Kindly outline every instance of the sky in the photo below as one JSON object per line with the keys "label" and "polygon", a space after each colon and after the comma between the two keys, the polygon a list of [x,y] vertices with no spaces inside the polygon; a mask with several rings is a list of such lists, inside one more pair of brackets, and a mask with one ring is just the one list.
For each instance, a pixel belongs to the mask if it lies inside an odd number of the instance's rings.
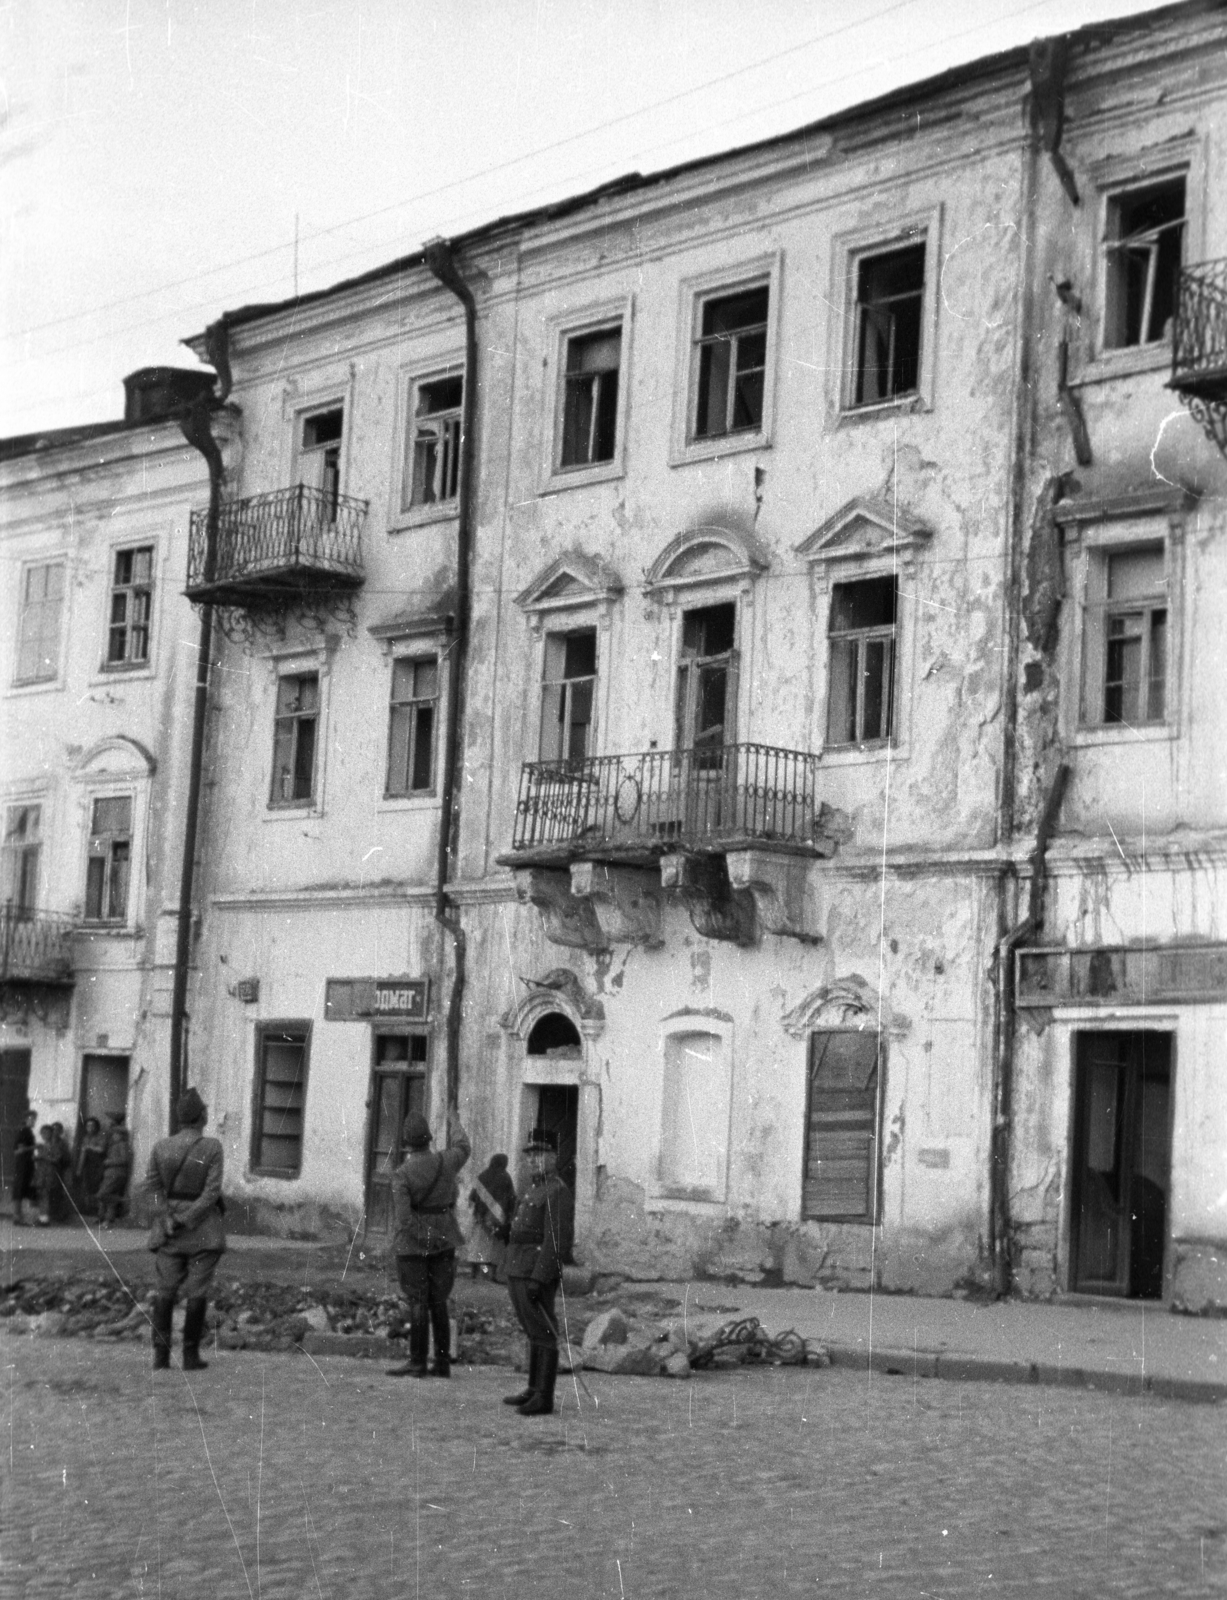
{"label": "sky", "polygon": [[227,308],[314,290],[493,217],[578,192],[629,171],[649,172],[785,131],[946,68],[1082,24],[1151,9],[1146,0],[532,0],[0,0],[0,438],[121,416],[123,375],[147,364],[195,362],[179,342]]}

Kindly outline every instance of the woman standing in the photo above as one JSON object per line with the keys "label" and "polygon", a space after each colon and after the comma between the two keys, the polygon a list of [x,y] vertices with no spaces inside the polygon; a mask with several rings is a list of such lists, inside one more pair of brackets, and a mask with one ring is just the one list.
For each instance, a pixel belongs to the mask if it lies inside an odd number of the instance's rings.
{"label": "woman standing", "polygon": [[75,1172],[80,1208],[84,1214],[95,1215],[98,1207],[98,1193],[103,1178],[106,1138],[96,1117],[90,1116],[85,1119],[83,1131],[76,1153]]}
{"label": "woman standing", "polygon": [[516,1194],[513,1181],[508,1171],[508,1156],[503,1153],[493,1155],[485,1170],[476,1179],[468,1197],[476,1224],[469,1241],[469,1259],[475,1275],[480,1268],[488,1268],[490,1277],[497,1282],[504,1265],[512,1215],[516,1204]]}
{"label": "woman standing", "polygon": [[17,1134],[14,1147],[14,1164],[11,1191],[13,1206],[13,1221],[15,1225],[28,1225],[23,1212],[23,1203],[28,1199],[33,1201],[36,1193],[34,1164],[36,1140],[34,1129],[37,1121],[37,1112],[28,1110],[23,1125]]}

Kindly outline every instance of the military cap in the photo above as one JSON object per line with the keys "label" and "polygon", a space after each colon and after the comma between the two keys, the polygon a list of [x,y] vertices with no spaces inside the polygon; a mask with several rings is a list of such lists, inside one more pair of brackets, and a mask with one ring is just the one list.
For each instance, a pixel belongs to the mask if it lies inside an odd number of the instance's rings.
{"label": "military cap", "polygon": [[529,1133],[525,1148],[525,1153],[557,1152],[557,1138],[554,1132],[541,1128],[535,1128]]}
{"label": "military cap", "polygon": [[405,1119],[402,1131],[403,1142],[409,1149],[423,1149],[431,1143],[432,1135],[427,1119],[419,1112],[411,1112]]}

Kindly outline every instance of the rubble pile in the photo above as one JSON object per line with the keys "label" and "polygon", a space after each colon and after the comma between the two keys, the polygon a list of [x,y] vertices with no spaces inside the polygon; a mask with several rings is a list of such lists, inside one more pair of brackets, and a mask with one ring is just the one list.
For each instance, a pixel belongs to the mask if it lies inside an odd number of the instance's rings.
{"label": "rubble pile", "polygon": [[583,1369],[631,1375],[689,1377],[694,1370],[729,1368],[747,1364],[830,1366],[830,1358],[823,1344],[790,1331],[770,1336],[756,1317],[726,1321],[713,1316],[677,1319],[665,1326],[637,1318],[615,1306],[593,1318],[586,1327],[581,1348],[568,1347],[565,1364],[572,1371]]}

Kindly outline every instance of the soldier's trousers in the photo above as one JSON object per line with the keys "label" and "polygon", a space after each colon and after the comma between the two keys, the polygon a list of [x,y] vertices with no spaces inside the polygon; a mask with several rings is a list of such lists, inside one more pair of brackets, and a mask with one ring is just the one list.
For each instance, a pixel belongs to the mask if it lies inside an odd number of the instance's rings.
{"label": "soldier's trousers", "polygon": [[525,1334],[531,1344],[557,1350],[558,1336],[555,1309],[556,1282],[540,1288],[540,1298],[535,1301],[529,1299],[527,1291],[530,1279],[513,1277],[508,1279],[508,1286],[513,1308]]}

